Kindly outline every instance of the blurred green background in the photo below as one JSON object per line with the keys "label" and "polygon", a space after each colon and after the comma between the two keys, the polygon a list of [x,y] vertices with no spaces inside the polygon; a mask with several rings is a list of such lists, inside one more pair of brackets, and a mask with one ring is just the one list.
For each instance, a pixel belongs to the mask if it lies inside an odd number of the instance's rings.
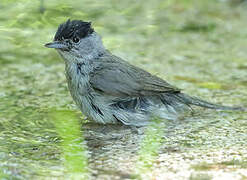
{"label": "blurred green background", "polygon": [[90,125],[73,103],[68,91],[64,75],[64,66],[63,61],[55,51],[44,47],[45,43],[52,41],[58,26],[69,18],[91,21],[96,32],[100,33],[106,47],[115,54],[140,67],[167,80],[172,84],[182,89],[187,93],[197,96],[209,101],[230,105],[238,105],[247,106],[247,50],[247,3],[243,0],[160,0],[146,1],[142,0],[130,1],[103,0],[99,1],[79,0],[68,1],[62,0],[1,0],[0,5],[0,137],[0,179],[125,179],[192,179],[212,179],[218,177],[230,177],[234,179],[247,179],[247,131],[246,112],[218,112],[198,109],[199,114],[178,122],[167,122],[161,126],[153,125],[142,135],[134,134],[127,128],[113,126],[105,133],[101,133],[100,125]]}

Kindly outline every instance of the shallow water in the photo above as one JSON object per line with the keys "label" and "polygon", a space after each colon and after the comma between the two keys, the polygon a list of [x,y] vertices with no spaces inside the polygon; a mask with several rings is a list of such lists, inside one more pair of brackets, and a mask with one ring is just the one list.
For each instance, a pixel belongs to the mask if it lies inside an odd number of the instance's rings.
{"label": "shallow water", "polygon": [[183,89],[187,93],[212,102],[228,105],[239,105],[247,107],[247,61],[246,42],[247,34],[246,25],[247,15],[245,3],[239,4],[233,4],[226,1],[203,1],[189,0],[179,1],[175,0],[167,1],[156,0],[143,3],[130,1],[118,2],[110,0],[105,0],[96,2],[75,0],[70,2],[64,1],[35,1],[27,0],[11,1],[3,0],[0,5],[0,85],[0,179],[165,179],[218,179],[222,178],[243,179],[247,178],[247,129],[246,112],[217,111],[194,108],[195,113],[176,121],[156,120],[148,127],[135,129],[120,125],[101,125],[88,122],[74,104],[68,92],[64,74],[64,63],[55,51],[45,48],[44,44],[51,41],[56,31],[57,26],[68,18],[88,20],[92,21],[96,31],[100,33],[107,48],[117,55],[167,80],[172,84]]}

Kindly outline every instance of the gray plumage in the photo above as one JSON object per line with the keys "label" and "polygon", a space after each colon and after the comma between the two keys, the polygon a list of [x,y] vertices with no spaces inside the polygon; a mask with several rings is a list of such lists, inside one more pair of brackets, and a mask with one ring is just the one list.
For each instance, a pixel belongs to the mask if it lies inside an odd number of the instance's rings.
{"label": "gray plumage", "polygon": [[70,92],[74,100],[84,115],[99,123],[113,123],[120,122],[126,125],[142,126],[147,124],[153,116],[170,119],[175,119],[182,113],[191,109],[191,105],[201,106],[206,108],[228,110],[239,110],[242,108],[229,107],[213,104],[185,94],[179,89],[171,85],[162,79],[149,73],[148,72],[130,64],[106,50],[103,45],[100,37],[93,29],[90,23],[78,20],[71,21],[69,20],[65,23],[60,25],[54,39],[54,42],[46,44],[46,47],[55,48],[63,58],[65,62],[65,70]]}

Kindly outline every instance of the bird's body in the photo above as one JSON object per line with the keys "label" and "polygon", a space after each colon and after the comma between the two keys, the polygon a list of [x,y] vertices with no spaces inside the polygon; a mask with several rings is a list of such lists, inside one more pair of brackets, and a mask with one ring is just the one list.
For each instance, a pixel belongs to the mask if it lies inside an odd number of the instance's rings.
{"label": "bird's body", "polygon": [[[84,63],[66,63],[65,70],[69,89],[74,100],[84,114],[91,119],[99,123],[112,123],[121,122],[127,125],[145,125],[153,115],[158,114],[165,118],[173,119],[177,117],[179,111],[186,107],[181,103],[177,103],[178,107],[173,107],[168,103],[161,100],[162,96],[179,93],[179,90],[169,86],[169,84],[165,83],[162,90],[162,84],[156,88],[156,93],[150,90],[150,88],[154,88],[155,85],[150,84],[148,88],[148,84],[144,84],[140,88],[138,83],[145,82],[145,78],[150,76],[157,79],[158,83],[164,83],[161,79],[131,65],[115,56],[109,53],[100,54],[100,56],[92,61],[87,61]],[[129,84],[124,84],[123,79],[128,80],[128,78],[132,78]],[[116,83],[120,85],[115,89],[112,83]],[[122,71],[119,73],[111,74],[111,71]],[[107,77],[109,81],[104,81]],[[163,91],[164,94],[162,95],[160,91]]]}
{"label": "bird's body", "polygon": [[179,89],[171,85],[159,77],[152,75],[146,71],[132,65],[107,51],[102,44],[100,36],[92,29],[90,23],[74,20],[76,21],[68,21],[60,26],[55,37],[55,42],[45,45],[48,47],[56,48],[65,61],[65,71],[69,89],[72,97],[84,115],[99,123],[115,123],[120,122],[127,125],[141,126],[146,125],[153,116],[170,119],[175,119],[185,111],[189,110],[191,105],[195,105],[213,109],[226,109],[234,110],[235,108],[217,105],[183,94]]}

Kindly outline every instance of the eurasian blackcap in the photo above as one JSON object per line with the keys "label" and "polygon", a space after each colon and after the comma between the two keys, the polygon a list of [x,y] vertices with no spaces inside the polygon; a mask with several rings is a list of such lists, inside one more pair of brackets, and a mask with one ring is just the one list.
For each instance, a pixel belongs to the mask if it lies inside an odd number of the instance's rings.
{"label": "eurasian blackcap", "polygon": [[54,41],[45,45],[47,48],[55,48],[65,61],[65,69],[69,90],[74,100],[84,115],[96,122],[101,123],[113,123],[120,122],[126,125],[142,126],[147,124],[152,117],[156,116],[162,118],[175,119],[186,111],[190,110],[192,105],[213,109],[232,110],[241,110],[241,108],[230,107],[213,104],[185,94],[179,89],[171,85],[162,79],[142,69],[137,67],[110,53],[103,45],[100,37],[91,26],[91,22],[86,22],[79,20],[68,21],[60,25],[54,37]]}

